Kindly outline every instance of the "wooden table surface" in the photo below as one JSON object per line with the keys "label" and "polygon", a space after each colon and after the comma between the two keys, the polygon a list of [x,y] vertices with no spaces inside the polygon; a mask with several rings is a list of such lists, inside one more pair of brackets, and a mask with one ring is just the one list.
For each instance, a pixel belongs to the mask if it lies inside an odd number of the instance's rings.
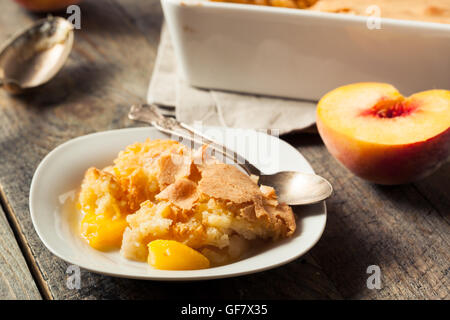
{"label": "wooden table surface", "polygon": [[[81,289],[69,289],[67,285],[67,264],[49,252],[37,236],[31,221],[28,204],[29,188],[34,171],[44,156],[55,147],[72,138],[92,132],[133,126],[126,116],[130,103],[143,102],[154,63],[162,20],[162,15],[159,0],[87,0],[82,3],[81,30],[77,30],[74,47],[69,61],[55,79],[38,91],[15,97],[0,91],[0,189],[1,193],[0,230],[0,298],[47,299],[145,299],[187,298],[290,299],[410,299],[449,299],[450,243],[449,217],[450,211],[450,165],[446,165],[429,178],[410,185],[390,187],[377,186],[356,178],[340,166],[329,154],[317,135],[309,134],[291,135],[283,138],[300,150],[311,163],[317,173],[327,178],[334,185],[335,195],[327,202],[328,210],[327,227],[319,243],[305,256],[284,266],[262,273],[229,279],[198,282],[174,283],[128,280],[99,275],[81,270]],[[11,0],[0,2],[0,42],[4,41],[19,29],[42,17],[28,13]],[[366,281],[369,276],[366,272],[368,265],[378,265],[381,269],[382,289],[367,289]]]}

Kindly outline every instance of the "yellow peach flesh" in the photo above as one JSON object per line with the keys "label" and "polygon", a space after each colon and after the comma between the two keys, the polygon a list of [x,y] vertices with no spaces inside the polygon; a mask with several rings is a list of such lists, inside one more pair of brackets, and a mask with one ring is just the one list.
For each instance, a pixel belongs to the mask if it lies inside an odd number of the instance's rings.
{"label": "yellow peach flesh", "polygon": [[[321,99],[318,106],[318,116],[324,125],[331,127],[340,133],[360,141],[385,145],[402,145],[426,140],[447,130],[450,122],[450,90],[432,90],[416,93],[405,99],[392,85],[380,83],[359,83],[340,87],[330,92]],[[396,100],[402,100],[407,104],[413,104],[415,109],[408,115],[389,118],[382,118],[365,114],[369,110],[377,104],[381,99]]]}
{"label": "yellow peach flesh", "polygon": [[122,236],[127,224],[125,217],[111,217],[99,216],[94,213],[87,213],[83,218],[81,223],[82,227],[82,231],[81,234],[93,248],[104,251],[119,248],[122,241]]}
{"label": "yellow peach flesh", "polygon": [[210,264],[209,260],[204,255],[184,244],[173,240],[154,240],[148,244],[149,251],[148,262],[150,265],[158,269],[167,270],[192,270],[209,268]]}

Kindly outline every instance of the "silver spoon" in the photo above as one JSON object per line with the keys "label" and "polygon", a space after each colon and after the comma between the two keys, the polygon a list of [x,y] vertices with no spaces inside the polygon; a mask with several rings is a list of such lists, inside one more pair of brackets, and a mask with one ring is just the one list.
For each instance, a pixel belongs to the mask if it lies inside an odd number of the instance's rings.
{"label": "silver spoon", "polygon": [[313,174],[290,171],[285,171],[267,175],[262,173],[261,171],[239,155],[234,152],[230,152],[227,148],[212,140],[193,128],[172,118],[164,117],[155,105],[133,105],[128,115],[130,119],[145,122],[150,124],[159,130],[167,134],[183,138],[199,144],[206,144],[215,151],[236,162],[249,174],[259,176],[258,184],[270,186],[274,188],[278,196],[279,201],[292,205],[303,205],[316,203],[324,200],[331,196],[332,192],[332,186],[327,180],[320,176]]}
{"label": "silver spoon", "polygon": [[21,93],[27,90],[41,85],[52,79],[62,67],[66,61],[72,48],[74,37],[73,26],[70,22],[63,18],[49,16],[48,18],[40,20],[35,23],[30,27],[20,32],[7,41],[0,50],[0,86],[10,93],[15,94]]}

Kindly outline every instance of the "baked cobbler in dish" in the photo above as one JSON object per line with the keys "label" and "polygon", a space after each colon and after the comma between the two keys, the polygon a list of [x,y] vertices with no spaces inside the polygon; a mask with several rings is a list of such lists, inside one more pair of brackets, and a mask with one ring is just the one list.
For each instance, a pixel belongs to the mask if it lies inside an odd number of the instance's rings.
{"label": "baked cobbler in dish", "polygon": [[[304,9],[315,11],[350,14],[365,16],[371,15],[378,13],[381,17],[388,18],[412,20],[450,24],[450,0],[429,0],[425,1],[421,0],[210,0],[212,1],[262,5],[271,6]],[[379,12],[375,11],[379,7]]]}
{"label": "baked cobbler in dish", "polygon": [[80,209],[84,215],[80,227],[81,236],[94,248],[100,250],[120,249],[121,255],[128,259],[148,262],[156,268],[165,269],[197,269],[226,264],[241,259],[255,241],[280,239],[291,236],[296,228],[294,214],[288,205],[278,202],[274,189],[267,186],[258,186],[255,180],[231,165],[222,163],[206,154],[206,146],[194,151],[175,141],[167,140],[148,140],[143,143],[135,143],[120,152],[113,165],[102,169],[92,168],[88,169],[83,180],[79,197]]}

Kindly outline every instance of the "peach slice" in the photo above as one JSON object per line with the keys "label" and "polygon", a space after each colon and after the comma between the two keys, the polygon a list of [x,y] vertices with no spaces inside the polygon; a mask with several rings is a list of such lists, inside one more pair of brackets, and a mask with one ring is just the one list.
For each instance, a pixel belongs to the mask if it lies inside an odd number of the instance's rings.
{"label": "peach slice", "polygon": [[127,226],[127,222],[125,216],[115,217],[111,217],[103,215],[97,215],[94,213],[87,213],[82,220],[81,225],[81,231],[82,237],[88,241],[89,245],[98,250],[106,251],[119,248],[122,242],[122,238],[124,231]]}
{"label": "peach slice", "polygon": [[192,270],[209,268],[210,264],[209,260],[199,252],[180,242],[172,240],[154,240],[148,244],[149,251],[148,262],[150,265],[158,269],[165,270]]}
{"label": "peach slice", "polygon": [[450,90],[430,90],[417,93],[405,98],[392,85],[381,83],[356,83],[337,88],[323,96],[318,104],[317,115],[317,126],[320,134],[327,148],[334,157],[357,176],[379,184],[403,184],[423,177],[434,171],[443,163],[448,160],[450,153]]}

